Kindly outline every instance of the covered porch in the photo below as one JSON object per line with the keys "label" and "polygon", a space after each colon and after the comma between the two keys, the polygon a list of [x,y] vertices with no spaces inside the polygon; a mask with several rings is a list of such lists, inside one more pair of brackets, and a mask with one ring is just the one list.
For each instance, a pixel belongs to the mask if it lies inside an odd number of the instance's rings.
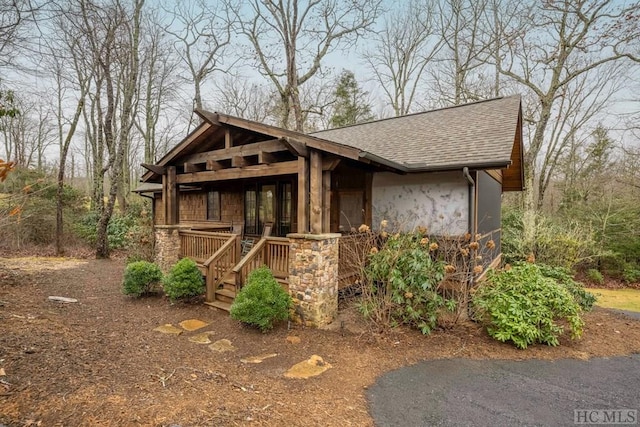
{"label": "covered porch", "polygon": [[[168,270],[181,256],[195,260],[206,279],[206,304],[228,311],[237,291],[243,286],[249,273],[260,265],[267,265],[281,284],[302,305],[316,306],[314,300],[327,293],[337,300],[338,288],[353,282],[357,269],[343,261],[349,257],[339,257],[340,251],[351,250],[355,240],[340,237],[364,223],[371,224],[371,185],[374,171],[385,170],[383,166],[360,158],[359,150],[289,131],[228,116],[198,111],[204,121],[188,137],[156,164],[143,164],[148,171],[143,177],[143,181],[157,184],[153,199],[157,260],[163,270]],[[314,323],[324,315],[308,313]],[[323,289],[317,286],[320,281],[327,281]],[[309,262],[317,254],[319,262]]]}

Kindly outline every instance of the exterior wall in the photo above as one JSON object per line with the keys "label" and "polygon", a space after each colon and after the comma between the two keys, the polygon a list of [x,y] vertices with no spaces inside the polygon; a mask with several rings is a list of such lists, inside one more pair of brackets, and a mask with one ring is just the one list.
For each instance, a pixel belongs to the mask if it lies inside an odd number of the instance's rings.
{"label": "exterior wall", "polygon": [[[202,222],[207,221],[207,193],[203,191],[192,192],[181,192],[179,196],[179,222]],[[221,222],[234,223],[238,223],[244,221],[244,211],[243,194],[241,190],[236,191],[221,191]],[[161,195],[157,195],[154,201],[154,225],[165,225],[164,210]]]}
{"label": "exterior wall", "polygon": [[395,231],[407,231],[419,226],[426,226],[431,234],[455,235],[462,234],[468,231],[469,218],[469,184],[461,172],[426,173],[400,175],[388,172],[374,173],[372,189],[373,217],[372,228],[377,228],[382,220],[386,219],[389,223],[389,229]]}
{"label": "exterior wall", "polygon": [[321,327],[330,323],[336,318],[338,309],[338,248],[339,234],[314,234],[288,234],[290,242],[289,269],[289,291],[296,306],[297,320],[303,322],[308,326]]}
{"label": "exterior wall", "polygon": [[206,193],[198,191],[199,192],[181,192],[179,196],[179,221],[207,221],[207,206]]}
{"label": "exterior wall", "polygon": [[229,192],[223,191],[221,194],[221,218],[222,222],[237,223],[244,221],[244,203],[242,191]]}

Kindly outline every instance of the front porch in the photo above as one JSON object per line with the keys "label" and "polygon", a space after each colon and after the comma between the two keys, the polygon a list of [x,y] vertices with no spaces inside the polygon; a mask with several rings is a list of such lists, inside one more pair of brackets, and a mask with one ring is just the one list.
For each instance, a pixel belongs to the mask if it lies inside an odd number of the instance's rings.
{"label": "front porch", "polygon": [[205,304],[228,312],[237,293],[245,283],[250,272],[263,265],[267,266],[284,289],[288,291],[302,309],[298,310],[307,324],[329,324],[337,307],[338,290],[356,282],[360,270],[345,253],[352,253],[357,239],[339,234],[304,234],[290,233],[288,237],[266,236],[260,238],[246,254],[242,254],[241,235],[232,233],[232,228],[209,231],[195,230],[187,225],[171,226],[156,226],[157,262],[166,271],[180,258],[187,257],[194,260],[205,278],[206,288]]}

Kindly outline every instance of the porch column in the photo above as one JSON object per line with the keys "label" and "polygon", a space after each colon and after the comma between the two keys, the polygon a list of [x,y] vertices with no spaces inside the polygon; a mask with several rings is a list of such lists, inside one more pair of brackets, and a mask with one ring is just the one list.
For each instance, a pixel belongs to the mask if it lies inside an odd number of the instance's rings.
{"label": "porch column", "polygon": [[289,291],[297,308],[295,320],[312,327],[321,327],[329,324],[337,317],[338,307],[338,243],[340,234],[336,233],[318,234],[308,234],[292,233],[287,236],[290,242],[289,269]]}
{"label": "porch column", "polygon": [[323,188],[322,155],[319,151],[311,151],[310,154],[310,230],[312,234],[319,234],[323,232]]}
{"label": "porch column", "polygon": [[322,176],[323,183],[322,184],[323,188],[322,197],[323,208],[322,219],[322,233],[330,233],[331,223],[330,218],[331,220],[331,171],[323,171]]}
{"label": "porch column", "polygon": [[304,233],[308,232],[309,204],[309,179],[308,177],[309,173],[308,160],[304,157],[300,156],[298,159],[298,173],[297,218],[297,233]]}
{"label": "porch column", "polygon": [[166,173],[162,176],[163,194],[163,204],[165,212],[165,225],[173,225],[177,224],[179,220],[178,215],[178,188],[176,180],[176,166],[168,166]]}

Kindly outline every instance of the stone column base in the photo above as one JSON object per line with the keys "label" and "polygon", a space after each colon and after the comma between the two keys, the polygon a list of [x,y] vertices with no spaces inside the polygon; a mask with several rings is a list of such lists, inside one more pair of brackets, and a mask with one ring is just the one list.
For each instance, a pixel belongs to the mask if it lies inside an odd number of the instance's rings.
{"label": "stone column base", "polygon": [[154,227],[155,243],[155,261],[158,265],[163,273],[167,273],[178,261],[180,257],[180,240],[179,231],[182,227],[175,225],[157,225]]}
{"label": "stone column base", "polygon": [[290,242],[289,271],[289,291],[296,307],[294,320],[313,327],[321,327],[330,323],[337,317],[338,307],[338,242],[341,235],[336,233],[315,235],[294,233],[287,235]]}

